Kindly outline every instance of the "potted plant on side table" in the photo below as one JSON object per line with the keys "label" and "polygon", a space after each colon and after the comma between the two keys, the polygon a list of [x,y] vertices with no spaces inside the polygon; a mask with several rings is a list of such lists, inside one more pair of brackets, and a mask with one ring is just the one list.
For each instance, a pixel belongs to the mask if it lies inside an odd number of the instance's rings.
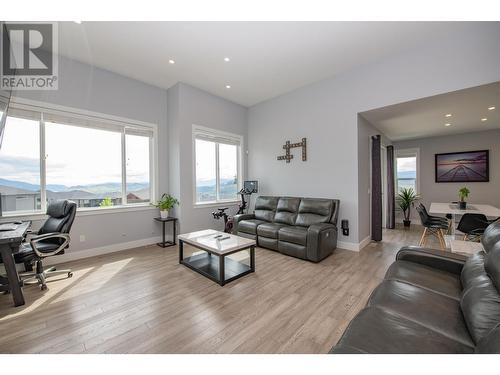
{"label": "potted plant on side table", "polygon": [[459,197],[459,209],[464,210],[466,210],[467,203],[465,199],[469,197],[470,191],[467,187],[462,187],[459,191],[458,193]]}
{"label": "potted plant on side table", "polygon": [[163,220],[167,218],[169,214],[169,210],[173,208],[174,206],[179,204],[179,201],[168,193],[164,193],[155,205],[157,207],[160,209],[160,216]]}
{"label": "potted plant on side table", "polygon": [[420,196],[411,188],[401,188],[397,196],[397,203],[400,209],[403,211],[404,219],[403,221],[404,227],[410,227],[411,222],[410,217],[411,207],[414,206],[415,202],[419,200]]}

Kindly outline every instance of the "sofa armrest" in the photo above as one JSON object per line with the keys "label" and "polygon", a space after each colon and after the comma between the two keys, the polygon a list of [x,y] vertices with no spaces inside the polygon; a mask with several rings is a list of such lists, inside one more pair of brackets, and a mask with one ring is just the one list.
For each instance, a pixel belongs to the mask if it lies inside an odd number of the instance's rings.
{"label": "sofa armrest", "polygon": [[240,221],[244,220],[248,220],[255,219],[255,215],[253,214],[239,214],[233,216],[233,227],[232,232],[233,234],[237,234],[238,232],[238,225]]}
{"label": "sofa armrest", "polygon": [[460,274],[467,257],[455,253],[427,248],[422,248],[415,246],[407,246],[401,248],[396,255],[396,260],[403,260],[421,264],[444,271],[456,274]]}
{"label": "sofa armrest", "polygon": [[314,262],[318,262],[330,255],[337,246],[337,229],[336,225],[329,223],[321,223],[317,224],[314,224],[308,227],[307,234],[307,258]]}

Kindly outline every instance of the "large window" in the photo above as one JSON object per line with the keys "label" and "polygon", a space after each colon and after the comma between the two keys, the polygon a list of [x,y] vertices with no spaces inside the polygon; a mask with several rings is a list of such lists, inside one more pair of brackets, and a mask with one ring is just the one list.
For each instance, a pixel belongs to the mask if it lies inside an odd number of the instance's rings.
{"label": "large window", "polygon": [[40,128],[39,121],[28,119],[11,117],[7,117],[3,141],[0,150],[0,184],[1,204],[3,212],[22,212],[26,211],[31,212],[41,209],[40,166]]}
{"label": "large window", "polygon": [[24,213],[45,211],[47,203],[55,199],[69,199],[75,201],[80,208],[101,208],[137,204],[148,204],[152,198],[152,148],[154,132],[152,127],[130,125],[111,120],[89,118],[82,115],[71,116],[66,113],[38,112],[14,107],[8,114],[6,129],[0,153],[0,191],[2,203],[2,212],[7,213]]}
{"label": "large window", "polygon": [[418,164],[419,166],[418,156],[419,154],[417,149],[410,149],[406,150],[396,150],[396,191],[399,192],[403,188],[412,188],[417,194],[419,189],[418,182]]}
{"label": "large window", "polygon": [[150,165],[150,138],[142,135],[126,134],[126,195],[127,203],[142,203],[150,201]]}
{"label": "large window", "polygon": [[208,129],[195,127],[193,130],[194,134],[195,166],[195,204],[223,202],[234,201],[238,199],[237,193],[241,185],[240,181],[241,177],[240,167],[241,137],[218,132]]}

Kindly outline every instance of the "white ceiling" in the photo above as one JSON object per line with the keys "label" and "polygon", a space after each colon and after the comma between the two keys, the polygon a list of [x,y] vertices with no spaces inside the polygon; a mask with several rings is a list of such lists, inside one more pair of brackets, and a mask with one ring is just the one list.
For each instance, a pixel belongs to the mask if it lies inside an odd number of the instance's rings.
{"label": "white ceiling", "polygon": [[[413,139],[453,134],[457,134],[496,129],[500,129],[500,82],[466,89],[376,109],[361,113],[362,116],[393,141]],[[494,105],[495,110],[487,110]],[[451,117],[446,117],[446,114],[451,114]],[[452,124],[447,128],[446,123]],[[487,121],[480,120],[487,117]]]}
{"label": "white ceiling", "polygon": [[[478,23],[382,22],[84,22],[80,24],[72,22],[61,22],[59,29],[59,51],[61,55],[124,75],[163,88],[168,88],[180,81],[187,83],[245,106],[250,106],[300,87],[335,75],[360,65],[369,63],[428,42],[442,35],[448,36],[467,27],[478,27]],[[174,66],[168,63],[169,58],[175,60]],[[232,60],[227,63],[222,60],[227,56]],[[224,88],[228,83],[232,89]]]}

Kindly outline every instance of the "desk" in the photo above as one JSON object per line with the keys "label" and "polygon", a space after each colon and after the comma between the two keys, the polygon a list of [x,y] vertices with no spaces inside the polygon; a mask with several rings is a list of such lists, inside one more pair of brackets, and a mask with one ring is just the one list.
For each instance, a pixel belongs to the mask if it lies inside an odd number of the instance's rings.
{"label": "desk", "polygon": [[15,306],[25,305],[24,297],[21,289],[22,283],[16,269],[13,253],[17,251],[26,234],[27,231],[31,224],[31,222],[24,222],[18,225],[17,229],[10,231],[0,231],[0,253],[7,274],[6,278],[0,276],[3,285],[0,286],[0,290],[6,291],[10,291],[14,302]]}
{"label": "desk", "polygon": [[482,214],[490,218],[495,218],[500,217],[500,209],[490,205],[482,204],[472,204],[467,203],[466,209],[464,210],[459,209],[458,204],[448,203],[431,203],[429,210],[431,214],[452,214],[452,235],[454,240],[455,233],[455,229],[456,215],[463,215],[467,213],[471,213]]}

